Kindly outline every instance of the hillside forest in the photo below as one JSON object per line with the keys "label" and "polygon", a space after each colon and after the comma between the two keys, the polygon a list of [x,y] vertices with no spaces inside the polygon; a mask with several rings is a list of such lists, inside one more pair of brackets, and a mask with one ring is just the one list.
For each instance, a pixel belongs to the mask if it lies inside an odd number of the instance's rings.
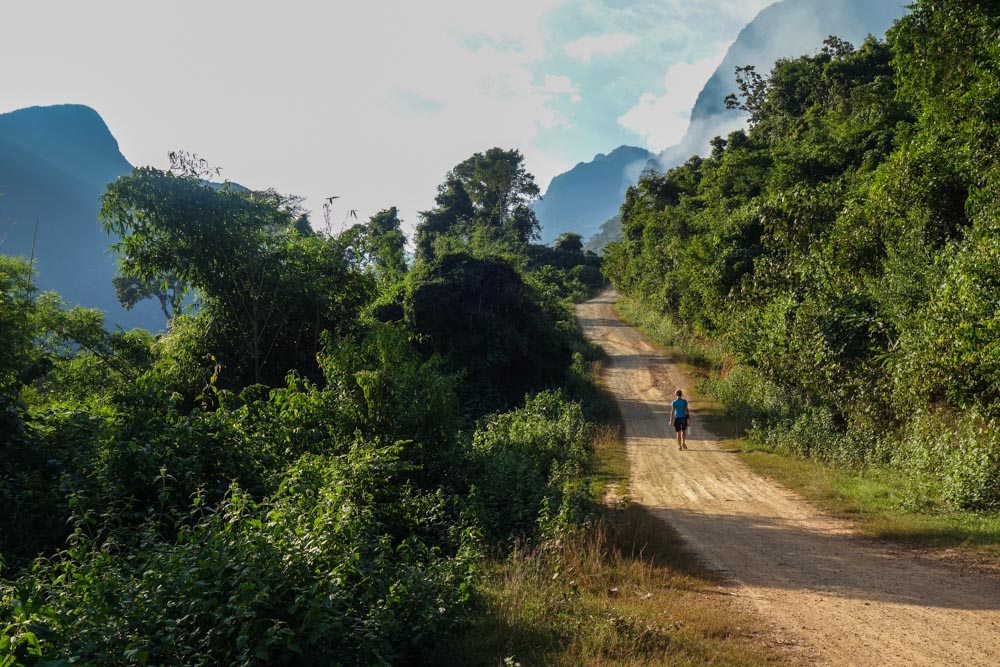
{"label": "hillside forest", "polygon": [[125,305],[151,297],[172,317],[168,333],[156,337],[140,329],[109,332],[98,310],[62,308],[57,294],[35,292],[27,260],[5,256],[0,263],[0,458],[0,631],[0,664],[268,664],[412,664],[464,625],[486,555],[503,553],[517,543],[547,540],[584,518],[592,501],[583,474],[589,465],[593,424],[604,410],[584,366],[596,353],[582,341],[571,315],[572,301],[603,283],[597,255],[583,253],[579,236],[567,235],[552,247],[531,244],[540,230],[529,205],[539,191],[518,150],[489,149],[453,167],[418,227],[416,259],[408,263],[397,209],[390,208],[339,234],[317,233],[293,196],[206,184],[207,164],[191,155],[177,154],[169,171],[141,167],[111,183],[102,199],[101,224],[120,241],[118,290]]}
{"label": "hillside forest", "polygon": [[854,466],[891,466],[908,479],[908,501],[914,508],[1000,509],[1000,331],[997,296],[1000,292],[1000,159],[1000,8],[990,1],[922,0],[891,28],[884,41],[871,38],[856,47],[832,36],[816,54],[780,61],[766,77],[749,67],[739,70],[739,89],[727,102],[749,113],[749,128],[714,140],[708,157],[695,157],[667,173],[647,173],[629,193],[621,212],[623,239],[606,250],[605,270],[619,290],[645,308],[668,316],[684,337],[712,340],[701,352],[722,371],[711,387],[731,411],[752,424],[751,438],[789,452]]}

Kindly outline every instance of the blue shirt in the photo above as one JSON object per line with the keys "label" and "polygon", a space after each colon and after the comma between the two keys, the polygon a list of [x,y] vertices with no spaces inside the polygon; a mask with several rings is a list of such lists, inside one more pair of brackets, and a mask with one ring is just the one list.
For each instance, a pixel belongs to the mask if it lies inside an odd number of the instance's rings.
{"label": "blue shirt", "polygon": [[674,418],[687,418],[687,408],[688,402],[682,398],[676,398],[671,404],[674,411]]}

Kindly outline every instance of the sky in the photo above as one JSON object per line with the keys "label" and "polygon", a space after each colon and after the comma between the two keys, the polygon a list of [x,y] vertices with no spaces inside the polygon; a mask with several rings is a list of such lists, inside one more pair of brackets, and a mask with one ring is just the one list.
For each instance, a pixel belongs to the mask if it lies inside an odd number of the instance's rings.
{"label": "sky", "polygon": [[220,168],[223,177],[255,189],[269,188],[306,197],[315,228],[325,226],[321,206],[326,197],[337,196],[328,217],[334,232],[352,220],[351,211],[362,221],[382,208],[397,206],[408,231],[418,222],[418,212],[432,207],[436,188],[455,164],[493,146],[519,149],[543,191],[552,177],[625,143],[659,151],[680,140],[696,96],[744,25],[773,0],[385,0],[380,2],[220,0],[2,0],[0,16],[0,113],[35,105],[74,103],[90,105],[102,115],[130,163],[166,168],[168,151],[186,149]]}

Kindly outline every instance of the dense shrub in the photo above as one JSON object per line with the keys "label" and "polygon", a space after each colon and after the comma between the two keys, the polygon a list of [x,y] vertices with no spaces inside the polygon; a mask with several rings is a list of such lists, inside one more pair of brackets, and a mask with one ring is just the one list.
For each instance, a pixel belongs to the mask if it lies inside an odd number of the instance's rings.
{"label": "dense shrub", "polygon": [[495,539],[513,535],[524,534],[533,529],[543,504],[559,506],[564,484],[579,478],[589,462],[592,427],[586,420],[579,405],[567,401],[559,392],[543,392],[529,399],[523,408],[484,419],[474,433],[472,460],[475,469],[476,497],[482,508],[482,515],[487,535]]}
{"label": "dense shrub", "polygon": [[[39,639],[43,658],[90,664],[389,665],[411,655],[457,622],[470,594],[472,542],[459,526],[439,531],[435,526],[448,523],[442,497],[407,494],[394,475],[398,460],[392,452],[360,444],[345,458],[307,457],[289,469],[276,495],[260,504],[235,485],[216,509],[205,509],[198,495],[190,518],[171,541],[163,540],[155,529],[143,531],[127,551],[113,539],[98,545],[79,532],[67,553],[2,590],[2,612],[19,620],[4,631],[4,639],[20,644],[22,664],[30,664],[28,631]],[[385,531],[385,514],[399,514],[401,502],[409,506],[406,537],[396,542]],[[394,487],[399,493],[384,497]]]}
{"label": "dense shrub", "polygon": [[914,481],[914,503],[922,506],[939,504],[958,509],[1000,509],[1000,439],[994,419],[974,413],[960,416],[940,410],[922,411],[907,424],[902,434],[898,458],[901,467],[912,474]]}
{"label": "dense shrub", "polygon": [[466,253],[450,253],[410,272],[410,290],[405,303],[408,323],[421,338],[421,345],[427,352],[440,354],[452,370],[462,372],[462,402],[467,414],[477,416],[516,404],[528,392],[560,384],[571,358],[565,338],[513,266],[499,257],[478,258]]}

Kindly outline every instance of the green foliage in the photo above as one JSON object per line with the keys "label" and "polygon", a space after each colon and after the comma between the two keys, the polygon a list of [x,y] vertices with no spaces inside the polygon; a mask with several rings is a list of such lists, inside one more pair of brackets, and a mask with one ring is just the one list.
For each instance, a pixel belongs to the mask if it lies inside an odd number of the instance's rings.
{"label": "green foliage", "polygon": [[[42,633],[41,647],[44,658],[86,663],[145,664],[393,664],[404,660],[457,622],[470,594],[470,552],[467,534],[435,531],[434,526],[445,519],[441,497],[408,495],[394,483],[397,472],[391,450],[382,452],[359,443],[345,459],[305,458],[288,470],[276,495],[261,504],[235,486],[216,510],[205,510],[197,495],[188,522],[170,542],[160,538],[155,530],[141,532],[131,556],[124,558],[115,542],[98,545],[79,533],[62,561],[40,567],[31,578],[3,591],[3,610],[27,615],[37,635]],[[397,543],[384,534],[385,515],[402,514],[410,534]]]}
{"label": "green foliage", "polygon": [[327,393],[331,395],[330,409],[342,415],[344,422],[339,428],[344,435],[359,432],[365,436],[403,443],[405,456],[417,469],[412,477],[430,485],[460,478],[456,436],[460,426],[456,379],[447,373],[441,358],[435,355],[425,361],[410,344],[409,333],[401,325],[380,325],[374,327],[367,337],[358,344],[343,342],[335,346],[331,345],[320,360],[328,381]]}
{"label": "green foliage", "polygon": [[[0,503],[0,664],[412,664],[462,627],[484,553],[524,538],[540,541],[568,532],[586,518],[592,496],[581,476],[590,459],[591,426],[580,405],[551,390],[562,387],[598,414],[585,363],[595,357],[574,328],[569,301],[603,282],[595,255],[528,245],[538,226],[527,205],[538,191],[518,152],[495,149],[458,164],[423,223],[436,259],[407,267],[400,221],[393,207],[334,238],[313,232],[294,198],[205,184],[206,165],[195,156],[172,156],[177,173],[142,168],[110,185],[101,210],[106,228],[121,237],[122,271],[116,284],[125,302],[161,297],[168,332],[107,331],[99,311],[65,308],[56,295],[34,293],[25,262],[0,256]],[[518,508],[509,513],[508,492]]]}
{"label": "green foliage", "polygon": [[462,405],[467,414],[476,416],[512,405],[530,391],[560,383],[570,360],[569,347],[550,316],[539,304],[534,293],[510,264],[497,257],[480,259],[464,253],[453,253],[421,265],[412,273],[405,305],[408,324],[421,338],[421,347],[429,353],[441,354],[452,370],[463,374]]}
{"label": "green foliage", "polygon": [[602,261],[595,253],[559,249],[538,245],[530,245],[526,251],[527,262],[525,266],[526,278],[535,284],[538,289],[548,293],[550,298],[557,301],[566,299],[577,300],[590,296],[605,284],[605,279],[601,270]]}
{"label": "green foliage", "polygon": [[22,374],[28,366],[33,355],[30,324],[32,305],[30,297],[33,289],[29,279],[30,267],[27,261],[0,254],[0,387],[6,388],[22,380]]}
{"label": "green foliage", "polygon": [[325,330],[341,333],[352,332],[359,308],[370,298],[371,286],[363,274],[352,269],[347,249],[352,238],[325,238],[314,234],[302,235],[293,224],[299,214],[293,201],[272,191],[257,192],[211,187],[193,176],[180,176],[150,168],[141,168],[109,185],[103,200],[101,216],[107,231],[122,238],[116,249],[124,258],[121,272],[148,285],[174,278],[195,289],[203,302],[214,355],[226,370],[221,382],[231,387],[252,381],[277,385],[290,369],[314,372],[320,337]]}
{"label": "green foliage", "polygon": [[[0,517],[0,561],[17,568],[37,553],[56,546],[66,537],[69,514],[66,501],[73,484],[66,480],[70,471],[79,473],[79,465],[90,450],[91,442],[71,437],[50,439],[51,422],[72,411],[75,400],[92,400],[94,407],[89,423],[96,426],[104,422],[99,403],[138,377],[150,365],[149,336],[141,332],[107,332],[100,311],[78,308],[66,309],[54,293],[37,294],[28,280],[27,262],[0,255],[0,319],[3,350],[0,354],[0,457],[5,462],[0,473],[0,502],[5,508]],[[95,429],[83,428],[88,437]]]}
{"label": "green foliage", "polygon": [[556,240],[553,244],[554,249],[567,252],[582,252],[583,249],[582,236],[574,232],[564,232]]}
{"label": "green foliage", "polygon": [[355,226],[345,232],[344,237],[349,240],[351,247],[358,256],[358,261],[372,272],[383,288],[401,282],[408,269],[405,254],[406,237],[402,231],[401,224],[396,206],[380,211],[370,218],[367,224]]}
{"label": "green foliage", "polygon": [[112,282],[119,301],[126,309],[130,310],[141,301],[152,298],[156,298],[167,323],[182,311],[184,295],[187,291],[186,286],[175,276],[167,275],[160,281],[145,280],[132,276],[117,275]]}
{"label": "green foliage", "polygon": [[952,436],[966,444],[917,471],[936,486],[940,503],[970,508],[993,507],[996,491],[988,482],[1000,450],[993,441],[965,433],[963,424],[997,418],[1000,407],[1000,330],[994,324],[1000,273],[996,243],[1000,174],[994,151],[1000,94],[1000,13],[994,3],[959,0],[921,0],[890,32],[886,43],[870,38],[858,48],[832,37],[818,54],[780,61],[766,77],[747,67],[739,70],[740,95],[729,102],[749,112],[751,128],[714,141],[712,154],[662,174],[646,174],[628,194],[622,209],[622,241],[608,246],[605,270],[620,291],[671,317],[684,336],[703,334],[725,341],[734,357],[713,387],[732,409],[757,425],[755,437],[790,452],[853,463],[893,462],[900,466],[942,448],[935,444],[912,445],[916,415],[927,409],[949,416],[942,442]]}
{"label": "green foliage", "polygon": [[515,535],[533,525],[542,507],[562,506],[563,498],[572,498],[573,482],[579,479],[590,461],[593,430],[578,404],[568,402],[558,392],[543,392],[528,400],[523,408],[507,413],[486,418],[479,424],[473,439],[472,463],[476,468],[476,497],[482,508],[487,535],[495,539]]}
{"label": "green foliage", "polygon": [[531,174],[525,169],[523,155],[516,149],[491,148],[484,153],[477,153],[453,168],[439,189],[434,209],[421,213],[421,221],[416,230],[416,252],[418,260],[429,261],[446,252],[459,250],[484,252],[521,251],[530,241],[538,238],[540,231],[539,223],[530,205],[541,193]]}

